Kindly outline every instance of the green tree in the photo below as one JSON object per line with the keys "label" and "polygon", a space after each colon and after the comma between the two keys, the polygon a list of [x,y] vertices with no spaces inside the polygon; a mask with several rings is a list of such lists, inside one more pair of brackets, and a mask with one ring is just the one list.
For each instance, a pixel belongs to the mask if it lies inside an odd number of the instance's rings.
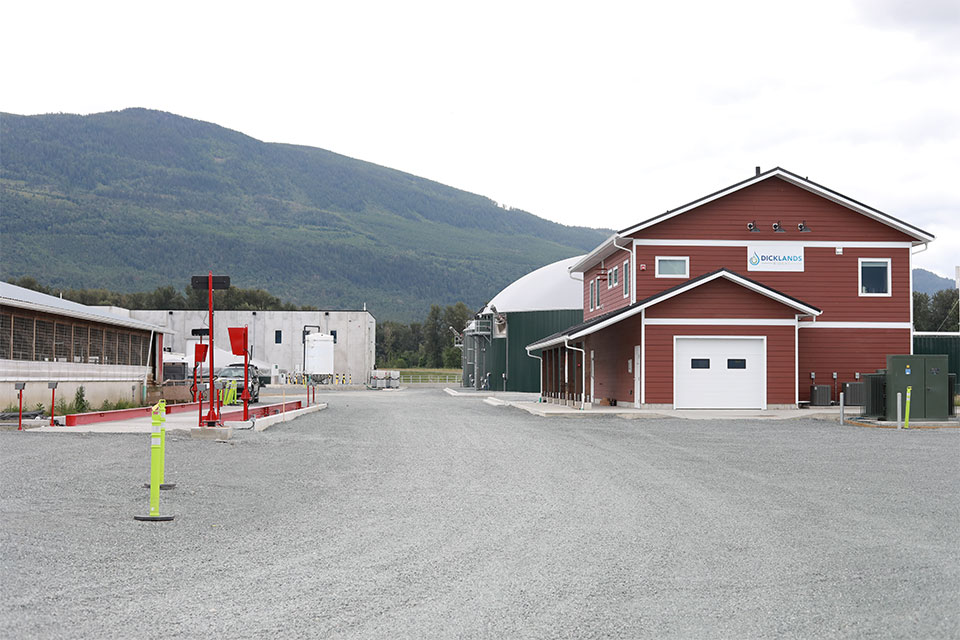
{"label": "green tree", "polygon": [[931,331],[958,331],[958,289],[944,289],[933,295],[930,301],[929,312]]}
{"label": "green tree", "polygon": [[930,315],[930,298],[928,294],[914,291],[913,294],[913,318],[914,330],[919,331],[931,331],[929,327],[931,322]]}

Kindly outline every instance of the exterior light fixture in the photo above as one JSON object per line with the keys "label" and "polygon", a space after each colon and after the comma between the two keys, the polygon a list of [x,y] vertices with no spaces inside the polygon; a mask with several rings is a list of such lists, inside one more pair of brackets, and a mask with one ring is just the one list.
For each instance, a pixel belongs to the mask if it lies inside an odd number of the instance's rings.
{"label": "exterior light fixture", "polygon": [[811,230],[806,224],[805,220],[800,223],[798,223],[797,227],[800,232],[810,232]]}
{"label": "exterior light fixture", "polygon": [[785,231],[782,227],[780,220],[772,224],[772,229],[776,232],[781,233],[785,233]]}
{"label": "exterior light fixture", "polygon": [[756,221],[752,221],[747,223],[746,228],[751,232],[758,232],[760,231],[757,226]]}

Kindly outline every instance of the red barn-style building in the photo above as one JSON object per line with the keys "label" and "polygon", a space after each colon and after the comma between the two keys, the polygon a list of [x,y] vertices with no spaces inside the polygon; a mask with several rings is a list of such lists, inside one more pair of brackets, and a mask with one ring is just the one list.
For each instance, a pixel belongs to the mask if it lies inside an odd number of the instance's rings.
{"label": "red barn-style building", "polygon": [[578,404],[610,399],[637,407],[782,409],[810,400],[810,383],[838,385],[885,366],[886,355],[912,353],[912,252],[933,240],[934,235],[783,169],[776,168],[616,233],[572,267],[570,272],[583,274],[584,322],[527,346],[528,353],[542,357],[542,395],[545,400]]}

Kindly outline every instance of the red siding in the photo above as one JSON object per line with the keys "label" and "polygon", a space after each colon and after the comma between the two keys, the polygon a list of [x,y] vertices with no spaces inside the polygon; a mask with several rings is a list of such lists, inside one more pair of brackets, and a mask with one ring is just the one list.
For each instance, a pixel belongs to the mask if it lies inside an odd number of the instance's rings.
{"label": "red siding", "polygon": [[[911,237],[888,226],[778,178],[770,178],[679,215],[639,232],[636,237],[666,239],[742,240],[752,242],[778,240],[772,230],[771,224],[779,220],[787,232],[776,236],[787,236],[789,240],[864,241],[911,241]],[[800,234],[796,225],[804,220],[812,232]],[[755,221],[761,232],[753,233],[746,230],[746,223]]]}
{"label": "red siding", "polygon": [[618,284],[608,289],[607,282],[599,282],[601,308],[591,311],[589,303],[589,283],[595,279],[601,270],[601,264],[596,265],[585,273],[584,282],[584,320],[604,314],[630,304],[629,288],[626,298],[624,294],[623,279],[623,262],[629,259],[628,253],[619,250],[616,254],[604,261],[609,276],[610,271],[615,267],[619,267],[620,274]]}
{"label": "red siding", "polygon": [[[638,314],[606,329],[585,337],[588,363],[590,349],[594,350],[594,394],[596,399],[605,398],[616,398],[618,402],[632,404],[634,400],[633,393],[634,388],[633,373],[628,372],[628,361],[634,358],[634,345],[641,345],[641,332],[640,315]],[[587,387],[589,391],[589,370]]]}
{"label": "red siding", "polygon": [[[842,255],[836,255],[835,247],[806,247],[804,251],[805,272],[789,272],[747,271],[747,247],[700,247],[684,246],[670,247],[639,245],[636,249],[638,264],[647,264],[647,270],[634,272],[637,284],[637,299],[641,300],[678,284],[678,280],[655,278],[653,262],[656,255],[663,255],[666,249],[670,255],[690,256],[690,277],[696,277],[723,267],[821,309],[823,313],[818,319],[824,321],[861,321],[910,322],[910,248],[845,248]],[[860,297],[858,293],[859,257],[891,258],[891,297]]]}
{"label": "red siding", "polygon": [[673,404],[673,368],[674,335],[712,335],[767,336],[766,346],[767,354],[767,404],[793,404],[795,400],[794,326],[693,326],[647,325],[646,330],[646,403],[651,404]]}
{"label": "red siding", "polygon": [[886,354],[909,354],[911,350],[911,333],[909,329],[848,329],[800,328],[799,333],[800,400],[809,400],[810,372],[816,372],[816,383],[833,386],[832,372],[838,372],[837,390],[843,382],[855,382],[855,373],[871,373],[886,366]]}
{"label": "red siding", "polygon": [[697,287],[688,292],[655,305],[647,310],[647,318],[766,318],[793,319],[796,313],[792,308],[774,300],[747,289],[740,285],[721,278]]}

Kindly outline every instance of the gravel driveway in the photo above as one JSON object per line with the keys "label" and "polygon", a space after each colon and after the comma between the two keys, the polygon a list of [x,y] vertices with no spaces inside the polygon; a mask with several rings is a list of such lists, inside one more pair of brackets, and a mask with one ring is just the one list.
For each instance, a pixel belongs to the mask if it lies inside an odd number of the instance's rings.
{"label": "gravel driveway", "polygon": [[329,409],[259,433],[242,431],[228,444],[169,436],[167,478],[179,487],[161,494],[161,512],[178,516],[171,523],[140,523],[131,516],[147,512],[149,438],[145,435],[0,433],[0,638],[252,638],[327,637],[422,638],[445,637],[545,638],[960,637],[960,434],[957,430],[905,431],[867,429],[809,420],[735,422],[604,418],[546,419],[429,389],[324,394]]}

